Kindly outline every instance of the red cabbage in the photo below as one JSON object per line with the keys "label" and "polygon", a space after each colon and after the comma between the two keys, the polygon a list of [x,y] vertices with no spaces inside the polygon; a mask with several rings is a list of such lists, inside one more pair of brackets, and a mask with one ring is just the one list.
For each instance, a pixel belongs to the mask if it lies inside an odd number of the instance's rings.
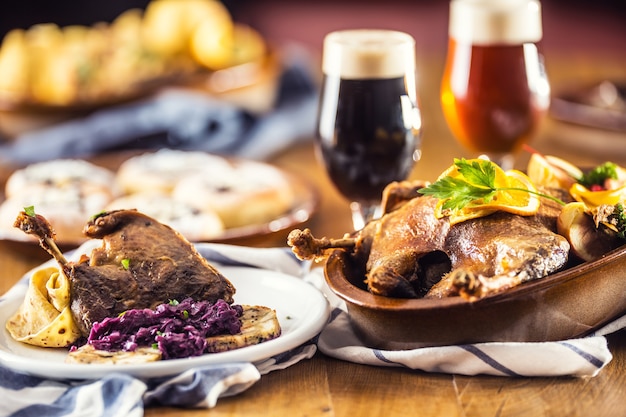
{"label": "red cabbage", "polygon": [[163,359],[181,358],[202,355],[205,351],[207,337],[223,334],[235,334],[240,332],[242,308],[240,305],[230,305],[223,300],[218,300],[215,304],[207,301],[196,301],[188,298],[180,302],[172,302],[159,305],[154,310],[148,309],[138,309],[128,310],[118,317],[105,319],[93,325],[87,343],[92,345],[95,349],[110,351],[133,351],[139,347],[146,347],[155,346],[161,351]]}

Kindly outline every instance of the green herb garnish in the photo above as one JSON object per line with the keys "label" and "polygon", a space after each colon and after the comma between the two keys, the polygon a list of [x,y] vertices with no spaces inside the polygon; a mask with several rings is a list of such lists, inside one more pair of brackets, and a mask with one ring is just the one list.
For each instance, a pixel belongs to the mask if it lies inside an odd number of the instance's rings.
{"label": "green herb garnish", "polygon": [[184,319],[188,319],[189,317],[189,312],[187,310],[183,310],[183,317]]}
{"label": "green herb garnish", "polygon": [[180,303],[176,300],[169,300],[169,305],[174,306],[178,305]]}
{"label": "green herb garnish", "polygon": [[121,264],[123,269],[128,270],[129,268],[130,263],[130,259],[126,258],[121,260]]}
{"label": "green herb garnish", "polygon": [[36,216],[36,215],[35,211],[34,206],[27,206],[29,207],[24,207],[24,211],[28,216],[32,217]]}
{"label": "green herb garnish", "polygon": [[588,188],[590,188],[595,185],[599,185],[603,187],[606,180],[609,179],[618,179],[618,173],[616,164],[611,162],[605,162],[605,163],[596,167],[592,170],[585,174],[577,180],[580,184]]}
{"label": "green herb garnish", "polygon": [[91,216],[91,220],[94,220],[100,217],[106,213],[107,213],[107,211],[103,211],[105,210],[98,212]]}
{"label": "green herb garnish", "polygon": [[524,188],[514,187],[499,187],[495,186],[496,174],[495,164],[487,160],[475,160],[469,161],[463,158],[461,159],[454,158],[454,164],[461,175],[458,177],[446,176],[439,179],[435,182],[424,188],[417,191],[421,194],[428,195],[444,200],[442,208],[445,210],[450,210],[461,209],[473,202],[486,203],[490,202],[494,197],[497,192],[516,191],[521,191],[547,198],[564,206],[566,204],[558,198]]}

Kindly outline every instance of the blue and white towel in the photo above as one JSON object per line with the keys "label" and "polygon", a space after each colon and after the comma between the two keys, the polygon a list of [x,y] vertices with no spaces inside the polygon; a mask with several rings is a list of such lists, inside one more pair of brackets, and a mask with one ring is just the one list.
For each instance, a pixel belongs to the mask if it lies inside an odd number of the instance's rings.
{"label": "blue and white towel", "polygon": [[508,343],[498,342],[436,347],[427,347],[409,350],[392,351],[369,348],[363,345],[350,326],[348,315],[342,308],[337,308],[332,312],[331,321],[322,332],[318,340],[318,349],[323,353],[336,358],[357,363],[376,366],[401,367],[429,372],[469,375],[481,374],[514,377],[540,377],[563,376],[591,377],[596,375],[613,359],[604,335],[626,327],[626,315],[597,332],[592,336],[576,339],[552,342],[542,342]]}

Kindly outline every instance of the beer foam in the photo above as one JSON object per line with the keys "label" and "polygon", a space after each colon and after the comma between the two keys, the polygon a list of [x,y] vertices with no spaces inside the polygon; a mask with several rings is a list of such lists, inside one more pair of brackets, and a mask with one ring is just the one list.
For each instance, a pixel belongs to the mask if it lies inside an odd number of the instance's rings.
{"label": "beer foam", "polygon": [[399,31],[358,29],[333,32],[327,35],[324,40],[322,63],[322,70],[325,75],[338,76],[343,79],[395,78],[403,76],[408,73],[413,74],[415,70],[415,40],[409,35]]}
{"label": "beer foam", "polygon": [[450,4],[449,36],[459,42],[471,43],[479,45],[500,44],[517,44],[540,41],[542,37],[541,6],[539,0],[452,0]]}

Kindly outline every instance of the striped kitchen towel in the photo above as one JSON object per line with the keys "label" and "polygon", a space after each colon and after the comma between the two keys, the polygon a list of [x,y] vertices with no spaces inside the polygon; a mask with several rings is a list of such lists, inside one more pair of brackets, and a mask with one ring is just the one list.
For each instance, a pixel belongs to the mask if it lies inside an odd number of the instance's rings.
{"label": "striped kitchen towel", "polygon": [[[352,329],[347,313],[342,308],[335,308],[330,322],[321,333],[318,342],[318,349],[325,354],[345,361],[378,366],[403,367],[430,372],[469,375],[482,374],[515,377],[581,376],[595,376],[611,361],[612,357],[602,330],[594,335],[577,339],[552,342],[497,342],[435,347],[426,347],[407,350],[392,351],[376,349],[364,346]],[[611,324],[616,329],[626,327],[626,315]]]}

